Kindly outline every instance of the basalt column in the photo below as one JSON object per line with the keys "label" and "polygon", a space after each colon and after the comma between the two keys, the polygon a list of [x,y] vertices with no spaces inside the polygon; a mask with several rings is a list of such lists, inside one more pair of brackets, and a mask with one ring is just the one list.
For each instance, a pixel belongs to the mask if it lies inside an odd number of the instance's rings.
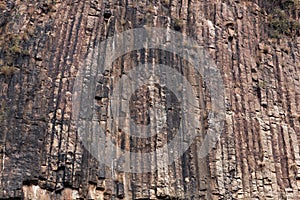
{"label": "basalt column", "polygon": [[[46,0],[1,0],[0,8],[0,199],[170,199],[300,199],[300,157],[299,153],[300,129],[300,70],[299,1],[243,0],[80,0],[73,1]],[[111,69],[98,73],[93,86],[88,82],[89,74],[93,74],[93,64],[104,51],[107,58],[113,54],[98,46],[104,41],[122,32],[147,27],[164,28],[187,36],[196,41],[195,46],[181,45],[188,50],[200,45],[207,54],[220,73],[224,88],[225,113],[223,130],[214,148],[203,158],[199,158],[201,146],[211,124],[209,120],[213,99],[210,93],[210,85],[205,82],[205,77],[193,70],[189,61],[175,53],[156,48],[144,48],[127,52],[113,61]],[[166,167],[164,162],[171,159],[176,152],[161,153],[142,163],[134,163],[136,169],[151,165],[154,170],[143,173],[131,173],[118,170],[118,161],[108,165],[99,163],[99,159],[82,142],[75,117],[85,111],[74,106],[76,82],[80,73],[85,73],[80,89],[92,100],[93,116],[91,120],[106,128],[103,140],[112,139],[114,145],[109,152],[103,151],[101,156],[118,155],[120,149],[135,152],[154,152],[176,137],[184,120],[183,113],[193,113],[201,124],[201,133],[181,156]],[[124,131],[109,125],[113,115],[112,98],[117,83],[139,64],[152,69],[159,65],[167,65],[185,77],[191,85],[198,105],[185,110],[181,108],[190,100],[184,96],[185,88],[178,87],[176,91],[154,81],[143,84],[134,90],[130,96],[120,97],[129,102],[128,118],[138,125],[155,124],[157,131],[145,138]],[[127,86],[122,89],[134,88],[134,84]],[[84,104],[86,96],[79,96]],[[136,161],[140,158],[129,158]]]}

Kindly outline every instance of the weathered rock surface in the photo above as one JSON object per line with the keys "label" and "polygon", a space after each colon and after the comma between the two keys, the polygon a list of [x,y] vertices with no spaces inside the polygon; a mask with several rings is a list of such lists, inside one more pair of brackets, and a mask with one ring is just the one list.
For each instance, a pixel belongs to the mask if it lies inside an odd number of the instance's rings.
{"label": "weathered rock surface", "polygon": [[[300,34],[283,35],[280,39],[269,38],[268,30],[268,16],[265,1],[202,0],[118,1],[84,0],[76,1],[13,1],[0,1],[0,70],[0,195],[0,199],[257,199],[300,199],[300,156],[299,152],[300,130]],[[156,172],[140,174],[123,173],[104,166],[99,166],[97,161],[81,144],[71,115],[75,112],[72,107],[73,87],[77,73],[83,66],[90,52],[93,52],[99,42],[116,33],[143,26],[151,26],[167,28],[182,32],[198,41],[210,54],[222,74],[225,87],[226,107],[225,128],[216,146],[205,159],[198,159],[197,155],[202,138],[198,137],[187,152],[166,169],[161,167],[161,159],[152,160],[151,164],[157,167]],[[145,63],[148,59],[158,63],[161,58],[167,59],[169,63],[181,70],[186,64],[172,54],[166,52],[141,50],[127,54],[115,62],[111,77],[117,78],[133,64]],[[151,151],[169,140],[166,135],[160,135],[147,141],[127,138],[117,130],[112,130],[118,144],[134,151]],[[110,79],[104,76],[102,81],[96,89],[95,103],[98,107],[99,121],[104,124],[110,116],[108,105]],[[146,114],[151,92],[146,88],[141,88],[139,93],[143,98],[132,96],[131,116],[137,123],[148,123]],[[170,95],[164,96],[160,88],[154,88],[157,100],[164,110],[176,110],[178,102]],[[200,83],[201,77],[191,72],[187,72],[189,79],[195,82],[195,87],[209,107],[209,99],[205,86]],[[172,135],[180,122],[179,113],[172,113],[167,118],[174,129],[167,131],[168,135]],[[291,19],[299,21],[299,6],[285,10]],[[204,116],[208,110],[199,110]],[[172,153],[163,156],[167,160]]]}

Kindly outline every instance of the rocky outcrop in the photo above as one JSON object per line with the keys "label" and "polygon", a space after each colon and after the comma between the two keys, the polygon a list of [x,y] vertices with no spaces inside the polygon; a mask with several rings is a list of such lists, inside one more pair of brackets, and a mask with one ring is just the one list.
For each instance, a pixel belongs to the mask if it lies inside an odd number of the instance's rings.
{"label": "rocky outcrop", "polygon": [[[180,199],[298,199],[300,186],[300,158],[299,154],[300,112],[300,46],[300,39],[297,24],[299,20],[299,6],[297,1],[281,1],[273,5],[261,0],[251,1],[226,0],[210,1],[167,0],[153,1],[99,1],[95,0],[85,1],[18,1],[0,1],[0,103],[0,171],[1,177],[0,198],[5,199]],[[190,36],[209,53],[222,75],[225,89],[226,116],[224,129],[215,148],[203,159],[198,158],[199,148],[203,137],[199,136],[181,158],[164,169],[161,162],[173,153],[164,154],[162,159],[155,159],[150,163],[158,169],[148,173],[127,173],[118,171],[114,168],[101,165],[81,143],[73,118],[75,110],[72,105],[73,88],[77,73],[82,69],[91,52],[95,52],[97,45],[108,37],[126,30],[151,26],[172,29]],[[99,82],[95,97],[95,103],[98,107],[99,121],[105,123],[110,116],[108,103],[111,79],[119,77],[134,64],[151,62],[158,63],[162,60],[180,69],[184,69],[187,63],[174,54],[157,50],[142,50],[131,52],[116,60],[109,76],[103,76],[103,82]],[[121,145],[134,151],[154,150],[168,141],[168,136],[161,135],[146,141],[127,138],[120,130],[111,130]],[[166,112],[173,109],[175,113],[167,116],[174,129],[165,132],[172,137],[180,122],[178,102],[162,88],[154,87],[155,99]],[[149,88],[140,88],[137,95],[132,97],[131,117],[139,123],[147,123],[147,111],[151,97]],[[205,84],[196,82],[203,79],[192,72],[186,72],[189,79],[195,82],[194,86],[205,104],[205,108],[197,110],[202,116],[207,129],[207,115],[211,103]],[[277,11],[284,13],[276,18]]]}

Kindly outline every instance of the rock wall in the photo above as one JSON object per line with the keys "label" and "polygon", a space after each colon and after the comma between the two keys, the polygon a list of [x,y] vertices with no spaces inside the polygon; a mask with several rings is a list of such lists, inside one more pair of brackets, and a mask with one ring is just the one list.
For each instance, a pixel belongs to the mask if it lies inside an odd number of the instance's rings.
{"label": "rock wall", "polygon": [[[0,94],[1,98],[0,113],[0,199],[13,199],[298,199],[300,187],[300,157],[299,153],[300,115],[300,43],[299,30],[295,30],[276,38],[270,38],[268,1],[210,0],[181,0],[137,1],[133,0],[103,1],[99,0],[53,1],[13,1],[0,1]],[[116,33],[131,29],[146,26],[152,26],[172,29],[183,33],[193,38],[208,51],[222,74],[225,88],[226,108],[225,128],[215,148],[203,159],[198,159],[199,146],[203,138],[199,136],[182,157],[167,168],[161,168],[161,159],[155,159],[150,163],[158,168],[155,172],[139,174],[120,172],[104,166],[99,166],[97,161],[81,144],[72,117],[74,111],[72,107],[73,87],[77,72],[84,66],[89,53],[93,52],[99,42]],[[117,60],[111,73],[111,77],[118,77],[134,63],[145,63],[148,58],[156,63],[163,58],[170,61],[167,63],[182,69],[186,64],[173,54],[155,50],[149,51],[142,50],[130,53]],[[138,151],[143,151],[147,148],[154,149],[169,139],[164,136],[158,136],[146,144],[139,140],[131,141],[120,133],[115,133],[125,147]],[[104,123],[109,116],[108,107],[108,95],[100,88],[95,99],[99,109],[100,120]],[[143,114],[147,109],[147,88],[141,88],[144,99],[137,98],[132,114],[139,113]],[[299,8],[296,0],[292,6],[284,11],[291,20],[299,21]],[[204,86],[200,83],[194,85],[208,107],[210,101]],[[176,111],[176,101],[164,97],[161,92],[157,92],[158,98],[166,106],[170,102]],[[190,80],[199,81],[202,77],[187,71]],[[142,124],[147,117],[136,114],[137,120]],[[175,128],[178,121],[175,115],[172,119]],[[205,116],[207,109],[196,111]]]}

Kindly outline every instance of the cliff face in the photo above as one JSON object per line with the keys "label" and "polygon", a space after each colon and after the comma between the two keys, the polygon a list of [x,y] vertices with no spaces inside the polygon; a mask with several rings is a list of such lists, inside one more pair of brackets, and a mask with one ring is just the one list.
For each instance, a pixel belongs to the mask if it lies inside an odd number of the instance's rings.
{"label": "cliff face", "polygon": [[[0,1],[0,89],[0,143],[1,183],[0,198],[51,199],[298,199],[300,187],[300,157],[299,153],[300,115],[300,64],[299,5],[298,1],[281,1],[271,4],[266,1],[213,0],[199,1],[186,0],[178,1],[169,0],[151,1],[68,1],[7,1]],[[147,173],[124,173],[100,164],[81,143],[74,121],[72,113],[77,112],[72,105],[74,83],[77,75],[101,41],[120,32],[146,26],[151,26],[175,30],[185,34],[197,41],[208,52],[220,71],[224,82],[226,113],[224,129],[216,145],[205,158],[198,159],[199,148],[204,137],[199,136],[181,158],[167,167],[162,167],[162,161],[172,155],[166,154],[149,162],[158,169]],[[95,103],[98,107],[99,120],[104,124],[110,116],[108,103],[109,99],[110,78],[117,78],[133,65],[150,61],[158,64],[162,59],[181,70],[187,64],[173,54],[156,50],[140,50],[131,52],[116,60],[109,76],[104,76],[96,90]],[[156,149],[163,143],[168,142],[168,136],[158,136],[147,141],[127,138],[118,130],[112,130],[123,146],[137,152]],[[150,97],[148,87],[141,87],[132,99],[131,116],[141,123],[148,123],[146,114]],[[173,114],[167,115],[173,129],[177,129],[180,122],[176,109],[179,103],[171,94],[166,98],[158,87],[156,101],[163,102],[163,110],[175,110]],[[211,102],[205,86],[201,83],[193,85],[204,100],[206,109],[199,110],[205,123]],[[186,72],[192,81],[202,80],[200,76],[191,72]],[[167,135],[173,134],[172,129]],[[167,108],[170,103],[172,109]]]}

